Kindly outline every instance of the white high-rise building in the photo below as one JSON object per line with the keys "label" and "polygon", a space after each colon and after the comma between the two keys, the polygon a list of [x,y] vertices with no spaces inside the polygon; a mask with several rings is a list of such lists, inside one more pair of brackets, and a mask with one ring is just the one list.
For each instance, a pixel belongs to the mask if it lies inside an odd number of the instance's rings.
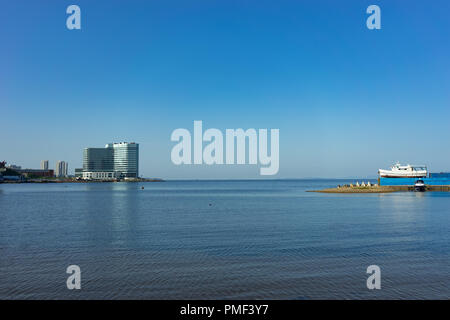
{"label": "white high-rise building", "polygon": [[55,169],[55,176],[58,177],[67,177],[68,175],[68,163],[64,161],[57,161]]}
{"label": "white high-rise building", "polygon": [[114,151],[114,171],[124,178],[138,178],[139,168],[139,144],[132,142],[122,142],[116,143],[109,144],[105,147],[112,147]]}
{"label": "white high-rise building", "polygon": [[48,170],[49,161],[47,160],[42,160],[41,163],[41,170]]}

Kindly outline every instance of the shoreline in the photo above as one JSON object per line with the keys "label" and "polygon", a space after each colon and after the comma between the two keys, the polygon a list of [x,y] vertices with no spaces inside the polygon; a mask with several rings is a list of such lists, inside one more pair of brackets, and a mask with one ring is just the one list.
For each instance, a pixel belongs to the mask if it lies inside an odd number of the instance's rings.
{"label": "shoreline", "polygon": [[[328,188],[320,190],[309,190],[306,192],[327,193],[341,193],[345,194],[356,193],[381,193],[404,192],[414,192],[414,186],[363,186],[365,187],[359,186],[354,186],[352,187],[342,187]],[[450,185],[440,186],[431,186],[427,185],[425,191],[432,192],[450,192]]]}
{"label": "shoreline", "polygon": [[31,179],[20,181],[8,180],[4,181],[0,181],[0,183],[10,184],[37,183],[117,183],[124,182],[128,183],[145,182],[165,182],[165,180],[158,178],[139,178],[141,179],[125,180],[85,180],[69,179],[65,180],[39,179]]}

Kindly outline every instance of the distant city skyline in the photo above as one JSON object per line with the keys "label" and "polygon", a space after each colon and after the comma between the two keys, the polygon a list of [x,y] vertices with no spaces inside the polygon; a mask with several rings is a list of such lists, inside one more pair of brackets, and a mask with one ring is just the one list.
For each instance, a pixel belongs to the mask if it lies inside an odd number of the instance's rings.
{"label": "distant city skyline", "polygon": [[41,169],[44,170],[48,170],[49,166],[49,161],[47,160],[42,160],[41,163]]}
{"label": "distant city skyline", "polygon": [[55,171],[55,176],[58,177],[66,177],[69,175],[68,170],[68,163],[65,161],[61,161],[61,160],[56,162]]}
{"label": "distant city skyline", "polygon": [[0,159],[27,168],[38,168],[42,159],[48,160],[50,169],[61,159],[70,163],[69,174],[82,167],[83,149],[87,146],[103,146],[105,141],[140,141],[140,176],[168,179],[261,179],[258,165],[175,166],[170,157],[174,143],[169,139],[175,128],[191,128],[193,121],[202,120],[205,127],[223,130],[230,128],[279,128],[279,172],[273,178],[321,178],[376,177],[378,168],[387,168],[395,162],[425,165],[433,172],[450,171],[450,149],[445,146],[450,137],[448,122],[450,115],[450,21],[448,17],[450,2],[441,0],[432,3],[422,0],[407,3],[399,0],[382,0],[375,2],[381,9],[381,30],[369,30],[366,25],[368,1],[224,1],[131,1],[123,2],[77,0],[82,12],[82,30],[67,30],[66,23],[68,3],[52,1],[36,2],[20,0],[4,2],[0,14],[0,107],[3,119],[0,131]]}

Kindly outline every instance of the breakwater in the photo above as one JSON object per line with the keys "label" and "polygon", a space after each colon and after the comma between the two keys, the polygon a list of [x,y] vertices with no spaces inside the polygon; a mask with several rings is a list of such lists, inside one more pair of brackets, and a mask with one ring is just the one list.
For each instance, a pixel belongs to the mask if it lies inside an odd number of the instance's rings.
{"label": "breakwater", "polygon": [[[334,188],[330,188],[319,190],[310,190],[307,192],[332,193],[382,193],[401,192],[405,192],[414,191],[414,186],[387,186],[374,185],[370,186],[339,186]],[[431,192],[450,192],[450,185],[442,186],[431,186],[427,185],[425,190]]]}

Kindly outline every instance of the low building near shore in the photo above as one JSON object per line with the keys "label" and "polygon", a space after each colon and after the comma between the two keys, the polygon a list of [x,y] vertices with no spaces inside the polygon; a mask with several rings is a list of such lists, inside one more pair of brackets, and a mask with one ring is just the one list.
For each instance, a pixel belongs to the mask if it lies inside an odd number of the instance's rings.
{"label": "low building near shore", "polygon": [[37,169],[18,169],[20,170],[15,170],[22,175],[27,178],[31,178],[50,177],[54,177],[54,170],[48,169],[49,170]]}
{"label": "low building near shore", "polygon": [[82,178],[86,180],[114,180],[120,178],[120,176],[117,172],[111,171],[83,171],[82,174]]}
{"label": "low building near shore", "polygon": [[81,168],[75,168],[74,170],[74,174],[75,178],[83,178],[83,169]]}

